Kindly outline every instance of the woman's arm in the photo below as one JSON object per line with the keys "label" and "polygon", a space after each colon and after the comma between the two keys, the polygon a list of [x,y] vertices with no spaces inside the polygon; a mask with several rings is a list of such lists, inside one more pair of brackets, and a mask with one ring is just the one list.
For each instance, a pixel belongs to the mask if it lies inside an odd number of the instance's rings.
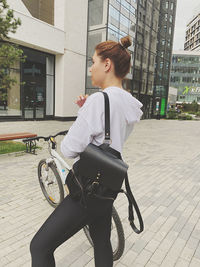
{"label": "woman's arm", "polygon": [[103,132],[102,117],[104,108],[103,95],[102,93],[95,93],[86,99],[87,100],[83,106],[79,109],[78,116],[76,120],[73,124],[69,130],[68,134],[66,135],[61,143],[61,151],[65,157],[72,158],[77,157],[80,153],[84,151],[88,144],[92,142],[93,138]]}
{"label": "woman's arm", "polygon": [[65,157],[72,158],[74,158],[78,156],[86,147],[92,140],[92,131],[89,126],[86,120],[81,116],[79,116],[73,124],[66,135],[61,143],[61,151]]}

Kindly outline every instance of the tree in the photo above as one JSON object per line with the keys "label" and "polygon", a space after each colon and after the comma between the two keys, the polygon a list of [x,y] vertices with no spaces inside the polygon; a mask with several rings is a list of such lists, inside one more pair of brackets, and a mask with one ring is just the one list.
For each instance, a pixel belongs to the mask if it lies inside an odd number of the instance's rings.
{"label": "tree", "polygon": [[16,19],[14,16],[13,10],[10,9],[8,4],[6,0],[0,0],[0,101],[6,101],[7,94],[7,90],[11,89],[12,85],[13,85],[17,82],[16,79],[12,78],[10,74],[10,70],[13,65],[17,62],[22,61],[26,58],[23,57],[23,50],[19,49],[18,46],[9,42],[10,39],[8,35],[10,33],[15,33],[17,29],[21,24],[21,22],[19,18]]}

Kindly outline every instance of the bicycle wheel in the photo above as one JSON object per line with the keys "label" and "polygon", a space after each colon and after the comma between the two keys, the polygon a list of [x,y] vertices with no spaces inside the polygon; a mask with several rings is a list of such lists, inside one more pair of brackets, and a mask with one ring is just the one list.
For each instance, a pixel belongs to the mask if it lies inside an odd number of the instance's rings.
{"label": "bicycle wheel", "polygon": [[47,164],[45,159],[43,159],[39,162],[38,167],[38,177],[40,186],[45,197],[49,204],[54,207],[54,208],[58,206],[64,198],[64,192],[61,178],[54,163]]}
{"label": "bicycle wheel", "polygon": [[[112,215],[111,234],[111,241],[113,252],[113,260],[115,261],[119,259],[122,255],[124,251],[125,242],[124,233],[121,221],[117,212],[114,206],[113,207],[112,211]],[[93,243],[91,237],[90,238],[89,227],[87,226],[86,225],[83,229],[86,236],[92,246],[93,246]]]}

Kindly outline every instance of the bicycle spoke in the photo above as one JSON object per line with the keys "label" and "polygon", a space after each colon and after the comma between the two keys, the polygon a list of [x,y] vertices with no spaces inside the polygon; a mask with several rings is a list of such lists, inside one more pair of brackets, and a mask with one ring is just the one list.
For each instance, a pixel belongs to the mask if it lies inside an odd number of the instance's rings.
{"label": "bicycle spoke", "polygon": [[118,249],[118,244],[119,240],[118,237],[117,232],[114,221],[113,220],[112,218],[111,231],[111,241],[113,252],[117,250],[115,249]]}
{"label": "bicycle spoke", "polygon": [[47,172],[46,168],[46,164],[44,164],[41,169],[41,175],[40,179],[47,193],[50,200],[55,203],[59,203],[60,199],[60,196],[58,184],[55,178],[54,179],[54,174],[50,167]]}

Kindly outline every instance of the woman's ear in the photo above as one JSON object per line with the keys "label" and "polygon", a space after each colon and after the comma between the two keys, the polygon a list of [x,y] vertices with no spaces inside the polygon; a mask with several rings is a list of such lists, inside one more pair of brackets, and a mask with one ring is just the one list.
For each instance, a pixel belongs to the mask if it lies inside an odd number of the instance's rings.
{"label": "woman's ear", "polygon": [[105,71],[108,72],[111,70],[112,64],[111,60],[108,58],[106,58],[105,61]]}

